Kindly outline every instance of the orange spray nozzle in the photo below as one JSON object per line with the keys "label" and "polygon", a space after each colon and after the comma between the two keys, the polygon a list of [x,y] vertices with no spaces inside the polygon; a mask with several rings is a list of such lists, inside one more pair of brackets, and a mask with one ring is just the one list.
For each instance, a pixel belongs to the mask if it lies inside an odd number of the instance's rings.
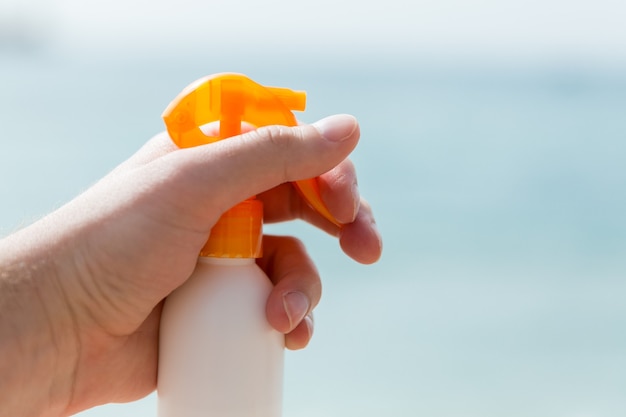
{"label": "orange spray nozzle", "polygon": [[[162,114],[169,133],[174,142],[181,148],[196,146],[209,143],[241,133],[241,122],[244,121],[256,127],[271,125],[295,126],[297,122],[292,111],[297,110],[301,111],[305,109],[306,96],[304,92],[291,90],[284,88],[265,87],[240,74],[217,74],[200,79],[187,87],[172,101]],[[201,131],[200,126],[216,121],[220,122],[220,137],[209,137]]]}
{"label": "orange spray nozzle", "polygon": [[[297,122],[292,112],[305,110],[306,96],[304,92],[281,88],[263,86],[240,74],[217,74],[200,79],[185,88],[169,105],[162,115],[170,137],[181,148],[203,145],[240,134],[242,121],[257,127],[272,125],[297,126]],[[201,253],[203,256],[234,257],[261,257],[260,238],[261,228],[255,225],[262,222],[262,209],[256,206],[262,204],[253,198],[243,203],[247,205],[247,210],[239,205],[225,213],[212,230],[209,241]],[[328,210],[322,201],[317,180],[314,178],[293,183],[306,201],[323,216],[336,225],[341,226]],[[213,122],[219,122],[219,137],[208,137],[199,127]],[[254,217],[253,223],[249,221],[250,217]],[[229,239],[234,241],[222,242]]]}

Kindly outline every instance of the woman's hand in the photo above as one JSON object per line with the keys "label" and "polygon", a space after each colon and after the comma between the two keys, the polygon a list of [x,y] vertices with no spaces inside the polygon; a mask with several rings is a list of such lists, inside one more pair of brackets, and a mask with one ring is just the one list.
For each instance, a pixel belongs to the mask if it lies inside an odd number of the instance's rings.
{"label": "woman's hand", "polygon": [[[359,198],[354,167],[346,157],[358,143],[359,131],[355,118],[343,115],[296,127],[265,127],[230,139],[191,149],[178,150],[165,133],[153,138],[139,152],[73,201],[31,226],[0,241],[0,412],[0,416],[65,416],[102,403],[131,401],[145,396],[156,387],[158,331],[162,301],[191,275],[199,252],[215,222],[225,210],[255,194],[264,202],[265,221],[272,222],[301,218],[338,237],[344,252],[361,263],[374,263],[381,254],[381,242],[369,205]],[[301,243],[294,238],[264,236],[264,257],[258,261],[275,285],[266,307],[269,324],[285,334],[287,348],[303,348],[311,337],[313,324],[310,315],[321,295],[320,277]],[[332,214],[345,225],[340,229],[311,211],[287,182],[319,176],[322,197]]]}

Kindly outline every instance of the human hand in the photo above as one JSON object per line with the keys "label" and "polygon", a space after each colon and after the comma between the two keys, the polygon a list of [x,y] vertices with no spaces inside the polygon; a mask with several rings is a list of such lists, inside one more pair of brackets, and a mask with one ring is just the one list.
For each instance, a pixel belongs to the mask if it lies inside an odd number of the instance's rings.
{"label": "human hand", "polygon": [[[0,371],[0,404],[7,404],[7,415],[68,415],[102,403],[131,401],[152,392],[156,384],[158,330],[162,300],[192,274],[199,251],[222,212],[255,193],[264,203],[266,222],[273,222],[301,218],[338,237],[344,252],[361,263],[372,263],[380,257],[381,243],[369,205],[358,197],[354,167],[346,158],[358,142],[358,126],[351,116],[333,116],[311,126],[262,128],[235,138],[200,147],[178,150],[164,133],[152,139],[144,148],[75,200],[31,226],[0,242]],[[293,349],[304,347],[311,337],[313,324],[309,314],[320,299],[321,285],[316,269],[300,242],[293,238],[264,236],[264,257],[258,261],[275,285],[267,303],[267,319],[273,327],[286,334],[286,346]],[[345,225],[339,229],[313,212],[287,182],[320,175],[321,195],[332,214]],[[303,302],[292,302],[284,295],[296,292],[304,295]],[[17,341],[17,352],[8,342],[10,336]]]}

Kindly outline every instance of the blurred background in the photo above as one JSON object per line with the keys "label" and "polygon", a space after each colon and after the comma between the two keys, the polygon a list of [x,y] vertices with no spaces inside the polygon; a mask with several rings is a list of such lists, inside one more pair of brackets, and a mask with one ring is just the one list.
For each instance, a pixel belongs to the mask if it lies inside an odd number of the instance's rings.
{"label": "blurred background", "polygon": [[[68,201],[121,162],[163,127],[160,114],[171,99],[191,81],[214,72],[243,72],[260,83],[308,90],[308,110],[298,117],[307,123],[332,113],[352,113],[360,119],[363,140],[352,156],[358,168],[361,193],[372,203],[385,243],[383,258],[377,265],[361,266],[344,257],[333,239],[299,222],[267,227],[270,233],[294,234],[305,241],[323,276],[324,297],[316,311],[316,334],[308,349],[286,355],[285,417],[336,416],[510,416],[624,416],[626,412],[626,97],[626,3],[620,0],[508,0],[266,1],[128,0],[88,1],[0,0],[0,234],[5,236]],[[80,417],[156,416],[156,399],[154,394],[135,403],[103,406],[81,413]]]}

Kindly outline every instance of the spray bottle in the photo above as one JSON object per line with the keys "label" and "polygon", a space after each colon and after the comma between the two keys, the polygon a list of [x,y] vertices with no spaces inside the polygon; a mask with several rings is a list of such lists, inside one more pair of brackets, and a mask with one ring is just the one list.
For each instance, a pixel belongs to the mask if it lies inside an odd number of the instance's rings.
{"label": "spray bottle", "polygon": [[[158,374],[158,417],[279,417],[282,413],[284,335],[271,328],[265,317],[265,304],[273,285],[254,260],[262,255],[262,202],[252,197],[224,213],[211,231],[209,239],[201,252],[195,271],[186,283],[173,292],[166,300],[161,320]],[[257,127],[269,125],[295,126],[297,122],[291,110],[305,110],[305,93],[282,88],[265,87],[240,74],[219,74],[201,79],[187,87],[165,110],[163,117],[171,138],[181,148],[206,144],[241,134],[242,121]],[[338,224],[321,201],[316,178],[293,183],[306,201],[328,220]],[[207,137],[199,127],[219,120],[219,137]]]}

